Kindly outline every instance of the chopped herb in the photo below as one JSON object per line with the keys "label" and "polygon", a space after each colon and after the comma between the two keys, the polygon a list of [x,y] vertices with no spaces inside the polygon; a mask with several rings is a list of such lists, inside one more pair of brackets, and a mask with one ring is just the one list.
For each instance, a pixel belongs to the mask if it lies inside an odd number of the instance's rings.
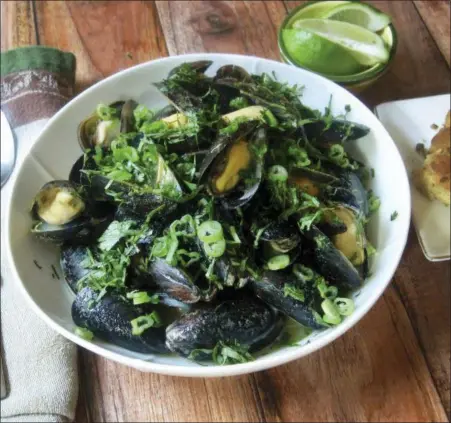
{"label": "chopped herb", "polygon": [[40,264],[36,261],[38,260],[33,260],[34,263],[36,267],[40,270],[44,267],[40,266]]}
{"label": "chopped herb", "polygon": [[192,351],[188,357],[188,359],[194,360],[198,359],[205,359],[209,356],[217,365],[224,365],[244,363],[254,360],[253,356],[248,352],[249,347],[241,345],[236,341],[230,344],[230,345],[220,340],[213,349],[196,349]]}
{"label": "chopped herb", "polygon": [[351,111],[351,107],[348,103],[346,106],[345,104],[345,112],[348,113]]}
{"label": "chopped herb", "polygon": [[303,302],[305,301],[305,298],[304,291],[301,289],[292,284],[285,284],[284,287],[284,295],[285,297],[289,296],[293,298],[298,301]]}
{"label": "chopped herb", "polygon": [[397,211],[395,211],[391,214],[390,219],[392,221],[394,221],[398,216],[399,215]]}
{"label": "chopped herb", "polygon": [[230,106],[231,107],[235,109],[241,109],[249,106],[249,104],[248,100],[244,97],[238,97],[233,99],[232,99],[229,104]]}
{"label": "chopped herb", "polygon": [[79,327],[77,326],[75,329],[74,333],[81,338],[87,340],[87,341],[91,341],[94,337],[94,336],[93,332],[85,328]]}
{"label": "chopped herb", "polygon": [[430,127],[431,127],[431,129],[435,130],[439,129],[439,127],[436,123],[432,123]]}
{"label": "chopped herb", "polygon": [[126,56],[130,59],[133,59],[133,57],[131,53],[130,52],[126,52]]}
{"label": "chopped herb", "polygon": [[368,198],[369,210],[370,214],[372,214],[378,211],[381,204],[381,202],[379,198],[374,194],[372,190],[371,189],[368,193]]}
{"label": "chopped herb", "polygon": [[118,221],[113,221],[99,239],[99,248],[104,251],[108,251],[112,249],[121,239],[130,233],[130,229],[134,222],[130,220],[120,222]]}

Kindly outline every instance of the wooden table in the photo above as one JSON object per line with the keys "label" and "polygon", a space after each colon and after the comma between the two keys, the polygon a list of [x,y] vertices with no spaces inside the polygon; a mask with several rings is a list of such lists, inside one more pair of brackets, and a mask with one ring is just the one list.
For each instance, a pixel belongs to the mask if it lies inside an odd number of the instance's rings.
{"label": "wooden table", "polygon": [[[245,376],[219,379],[188,379],[141,373],[84,351],[80,353],[81,387],[76,421],[376,421],[449,421],[450,409],[450,262],[430,263],[423,257],[415,232],[411,229],[407,246],[392,283],[384,295],[362,321],[333,344],[310,356],[277,368]],[[195,2],[173,1],[2,1],[2,49],[31,44],[47,45],[74,52],[77,57],[78,91],[119,70],[163,56],[194,52],[222,52],[250,54],[280,60],[277,45],[277,29],[287,12],[302,1],[211,1]],[[360,96],[370,108],[381,102],[450,92],[450,6],[448,1],[377,1],[373,4],[392,16],[399,35],[398,52],[390,72]]]}

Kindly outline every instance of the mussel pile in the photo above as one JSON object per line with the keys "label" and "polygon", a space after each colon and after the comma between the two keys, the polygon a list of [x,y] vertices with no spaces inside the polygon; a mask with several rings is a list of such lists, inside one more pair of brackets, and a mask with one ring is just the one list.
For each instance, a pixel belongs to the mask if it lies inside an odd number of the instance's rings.
{"label": "mussel pile", "polygon": [[173,69],[165,79],[154,85],[168,98],[168,106],[154,111],[131,99],[100,106],[79,125],[78,137],[82,155],[68,171],[68,179],[48,182],[38,192],[31,207],[32,235],[60,245],[62,273],[75,298],[71,312],[79,335],[90,339],[94,336],[139,353],[174,353],[196,360],[211,360],[222,365],[249,361],[258,352],[280,340],[288,320],[315,331],[340,324],[353,310],[352,292],[363,284],[368,272],[368,261],[374,250],[366,236],[365,227],[371,213],[377,209],[378,199],[365,186],[369,169],[346,153],[346,144],[366,135],[370,129],[341,117],[334,118],[327,107],[324,114],[301,103],[299,90],[268,75],[253,75],[235,65],[222,66],[210,77],[211,61],[186,63]]}

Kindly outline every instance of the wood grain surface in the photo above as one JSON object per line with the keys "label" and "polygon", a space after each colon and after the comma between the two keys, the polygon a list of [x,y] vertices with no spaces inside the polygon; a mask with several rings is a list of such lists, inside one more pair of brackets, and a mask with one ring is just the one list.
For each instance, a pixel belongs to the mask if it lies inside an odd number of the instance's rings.
{"label": "wood grain surface", "polygon": [[[384,295],[358,325],[336,341],[313,355],[274,369],[240,377],[198,380],[141,373],[81,350],[80,356],[81,387],[76,422],[127,421],[439,421],[450,421],[450,262],[430,263],[423,257],[415,232],[411,228],[407,246],[393,282]],[[195,52],[224,52],[249,54],[280,60],[277,44],[277,29],[288,10],[303,2],[287,1],[211,1],[193,2],[171,1],[95,1],[22,1],[18,2],[2,2],[2,49],[37,43],[72,51],[77,55],[77,77],[80,90],[121,69],[161,56]],[[391,15],[398,33],[398,51],[390,70],[381,80],[359,96],[370,107],[385,101],[450,92],[449,45],[449,3],[434,1],[377,1],[372,3]]]}
{"label": "wood grain surface", "polygon": [[418,11],[448,64],[450,66],[451,47],[450,20],[450,6],[448,1],[442,0],[416,0],[414,3]]}

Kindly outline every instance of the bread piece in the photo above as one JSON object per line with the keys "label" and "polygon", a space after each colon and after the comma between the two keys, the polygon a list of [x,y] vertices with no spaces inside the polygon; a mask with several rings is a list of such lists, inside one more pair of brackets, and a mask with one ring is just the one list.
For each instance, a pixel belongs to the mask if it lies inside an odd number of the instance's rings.
{"label": "bread piece", "polygon": [[450,147],[451,133],[451,129],[448,127],[444,127],[446,128],[442,128],[432,139],[431,144],[430,150],[429,148],[428,154],[433,154],[441,150],[445,150],[449,153]]}
{"label": "bread piece", "polygon": [[412,174],[414,184],[421,192],[431,200],[436,199],[449,206],[451,201],[450,185],[451,171],[451,142],[450,119],[450,113],[448,112],[444,126],[433,138],[431,142],[431,146],[426,157],[422,168],[415,170]]}

